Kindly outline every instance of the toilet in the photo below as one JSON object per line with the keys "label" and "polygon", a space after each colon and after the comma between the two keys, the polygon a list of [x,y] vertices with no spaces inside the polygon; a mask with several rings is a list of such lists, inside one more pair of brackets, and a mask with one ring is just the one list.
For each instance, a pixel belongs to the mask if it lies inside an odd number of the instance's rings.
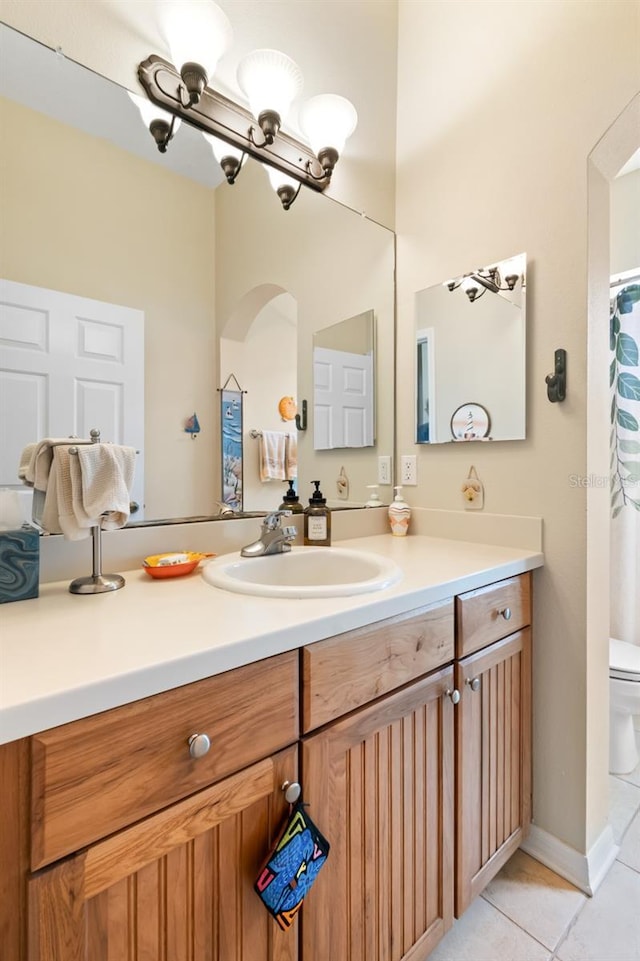
{"label": "toilet", "polygon": [[612,638],[610,642],[610,740],[609,769],[612,774],[630,773],[638,764],[640,759],[637,750],[633,719],[635,715],[640,715],[640,646]]}

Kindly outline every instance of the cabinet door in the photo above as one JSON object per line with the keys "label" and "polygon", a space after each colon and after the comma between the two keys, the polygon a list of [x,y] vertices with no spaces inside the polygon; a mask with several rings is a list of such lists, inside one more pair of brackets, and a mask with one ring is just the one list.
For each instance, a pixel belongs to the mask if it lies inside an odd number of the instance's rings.
{"label": "cabinet door", "polygon": [[220,961],[294,961],[297,957],[297,930],[281,931],[253,892],[253,883],[288,810],[281,789],[282,781],[296,779],[296,750],[295,746],[242,771],[32,877],[29,882],[29,961]]}
{"label": "cabinet door", "polygon": [[456,859],[456,916],[460,916],[474,898],[488,883],[523,840],[530,822],[531,766],[531,652],[530,629],[526,628],[457,663],[456,685],[462,695],[456,714],[456,774],[457,796]]}
{"label": "cabinet door", "polygon": [[350,715],[308,738],[302,745],[304,795],[310,806],[310,813],[331,844],[328,860],[302,909],[302,953],[305,961],[390,961],[424,959],[452,922],[453,896],[453,704],[445,692],[452,687],[453,669],[449,667]]}

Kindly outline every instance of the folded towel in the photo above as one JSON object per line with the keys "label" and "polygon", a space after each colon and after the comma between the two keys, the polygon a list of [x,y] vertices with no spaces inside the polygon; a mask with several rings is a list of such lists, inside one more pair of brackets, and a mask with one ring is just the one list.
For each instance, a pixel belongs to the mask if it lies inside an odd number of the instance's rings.
{"label": "folded towel", "polygon": [[285,461],[286,480],[292,480],[297,478],[297,433],[291,433],[287,434]]}
{"label": "folded towel", "polygon": [[259,455],[260,481],[277,480],[286,480],[285,471],[286,443],[288,435],[283,432],[263,430],[260,438]]}
{"label": "folded towel", "polygon": [[[61,531],[67,540],[81,540],[90,537],[90,526],[80,526],[73,509],[73,487],[71,475],[71,464],[77,465],[77,454],[69,454],[69,445],[60,445],[55,447],[54,452],[50,486],[55,485],[58,515],[58,521]],[[47,497],[52,492],[48,490]]]}
{"label": "folded towel", "polygon": [[32,519],[35,524],[46,532],[53,534],[62,533],[59,518],[57,492],[57,480],[53,467],[47,480],[47,490],[42,490],[34,487],[32,505]]}
{"label": "folded towel", "polygon": [[27,483],[27,472],[31,462],[34,453],[37,446],[37,442],[34,442],[27,445],[21,453],[18,469],[18,478],[26,483]]}
{"label": "folded towel", "polygon": [[[127,523],[130,513],[131,490],[134,475],[136,453],[135,448],[109,444],[90,444],[78,448],[77,455],[72,455],[70,462],[73,512],[80,527],[95,526],[98,522],[104,530],[114,530],[122,527]],[[74,465],[74,456],[77,461]]]}
{"label": "folded towel", "polygon": [[31,458],[24,471],[24,479],[26,483],[42,491],[46,491],[53,459],[53,449],[58,445],[67,445],[71,443],[81,445],[89,444],[91,440],[83,439],[73,439],[66,437],[64,438],[45,438],[24,449],[21,459],[25,456],[28,448],[32,447]]}

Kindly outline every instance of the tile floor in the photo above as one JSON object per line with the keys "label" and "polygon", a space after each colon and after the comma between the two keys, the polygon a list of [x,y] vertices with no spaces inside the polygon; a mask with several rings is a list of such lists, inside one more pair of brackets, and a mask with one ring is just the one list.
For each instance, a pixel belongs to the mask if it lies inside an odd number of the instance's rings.
{"label": "tile floor", "polygon": [[[592,899],[571,884],[523,852],[518,851],[429,956],[429,961],[640,961],[640,764],[634,771],[624,776],[610,776],[610,820],[616,841],[620,848],[617,859]],[[637,735],[640,744],[640,729]]]}

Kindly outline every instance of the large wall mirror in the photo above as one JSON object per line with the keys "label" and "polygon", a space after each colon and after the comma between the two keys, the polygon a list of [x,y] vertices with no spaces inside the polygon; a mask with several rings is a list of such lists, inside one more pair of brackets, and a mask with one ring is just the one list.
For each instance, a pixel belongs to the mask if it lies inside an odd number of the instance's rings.
{"label": "large wall mirror", "polygon": [[526,256],[521,254],[420,291],[416,295],[415,355],[416,359],[416,443],[430,444],[454,442],[519,440],[525,438],[526,294]]}
{"label": "large wall mirror", "polygon": [[[160,156],[125,90],[1,24],[2,68],[0,80],[3,144],[0,174],[4,196],[1,232],[2,276],[11,281],[133,309],[144,314],[144,422],[144,522],[217,515],[222,497],[219,389],[232,373],[245,392],[243,426],[244,511],[263,511],[278,507],[287,484],[259,480],[257,435],[263,430],[296,431],[294,422],[283,421],[278,407],[283,395],[308,400],[308,430],[297,432],[299,493],[305,499],[314,479],[320,478],[327,498],[337,506],[361,506],[377,473],[377,456],[394,451],[394,237],[390,230],[329,198],[303,188],[289,211],[284,212],[261,164],[248,161],[233,187],[226,184],[203,136],[183,123],[165,156]],[[375,329],[376,445],[356,449],[314,450],[312,345],[317,332],[367,312]],[[337,501],[337,481],[344,470],[350,481],[349,501]],[[195,412],[201,429],[195,438],[183,428]],[[3,465],[0,485],[12,483]]]}

